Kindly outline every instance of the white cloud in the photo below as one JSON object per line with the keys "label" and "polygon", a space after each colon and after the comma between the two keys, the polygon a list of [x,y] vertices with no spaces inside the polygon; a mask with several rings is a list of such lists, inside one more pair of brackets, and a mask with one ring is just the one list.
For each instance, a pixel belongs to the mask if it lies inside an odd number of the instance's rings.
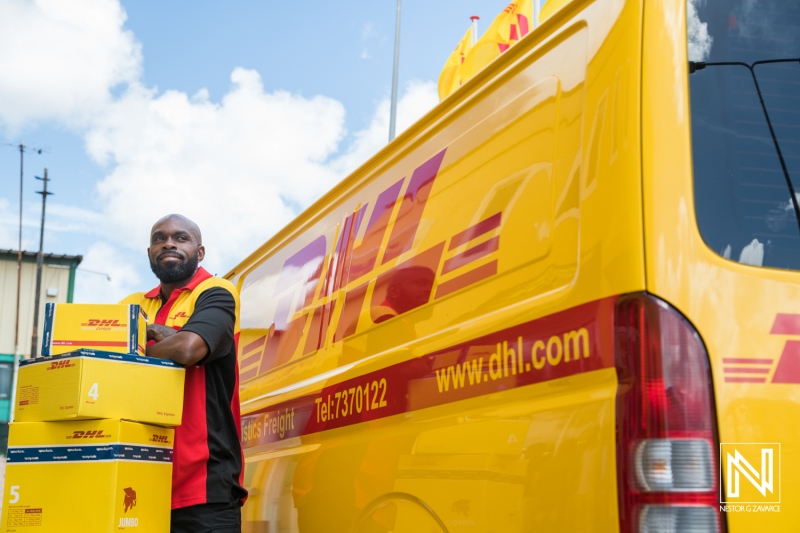
{"label": "white cloud", "polygon": [[[191,99],[184,93],[169,91],[161,95],[134,84],[87,133],[88,152],[100,163],[115,162],[115,169],[98,185],[104,207],[105,230],[122,242],[137,247],[146,242],[151,223],[167,213],[179,212],[195,220],[201,226],[208,252],[206,262],[210,270],[226,269],[251,252],[334,184],[386,144],[388,128],[388,101],[381,102],[369,127],[355,134],[355,140],[344,154],[336,155],[345,132],[343,106],[338,101],[324,97],[305,98],[281,91],[264,93],[258,72],[236,68],[232,74],[233,89],[216,105],[203,93]],[[438,102],[434,83],[411,82],[398,106],[398,130],[403,129]]]}
{"label": "white cloud", "polygon": [[[368,127],[347,137],[344,108],[340,102],[324,96],[305,97],[283,91],[265,92],[258,72],[237,67],[231,74],[232,88],[220,101],[212,101],[205,89],[191,96],[175,90],[161,91],[141,84],[141,48],[134,35],[124,28],[125,12],[116,0],[35,0],[0,0],[0,72],[12,72],[17,76],[0,76],[0,126],[19,127],[40,120],[54,120],[83,134],[92,160],[111,169],[96,187],[101,202],[97,211],[56,203],[48,205],[48,231],[80,232],[95,240],[81,267],[111,274],[110,284],[94,274],[79,274],[76,301],[114,301],[137,288],[147,264],[144,254],[151,224],[165,214],[179,212],[195,220],[202,229],[207,252],[205,267],[219,275],[258,247],[285,224],[388,142],[389,99],[380,102]],[[414,81],[406,85],[398,106],[398,134],[439,102],[435,83]],[[0,244],[14,235],[13,212],[7,202],[0,204]],[[33,35],[49,35],[27,49]],[[38,207],[31,206],[30,212],[38,229]],[[373,29],[365,26],[366,37],[373,38]]]}
{"label": "white cloud", "polygon": [[[101,241],[91,246],[77,270],[74,301],[80,303],[115,303],[132,293],[151,289],[151,285],[142,286],[142,280],[137,271],[138,262],[147,262],[145,247],[137,254],[120,250],[114,246]],[[157,279],[153,278],[152,286],[158,285]]]}
{"label": "white cloud", "polygon": [[[103,233],[104,218],[102,214],[79,207],[55,202],[51,200],[47,205],[44,243],[46,251],[55,251],[52,243],[59,238],[59,234],[70,233],[79,233],[99,235]],[[11,249],[16,250],[18,246],[19,216],[19,204],[0,197],[0,249]],[[26,201],[23,206],[23,238],[22,242],[23,250],[30,251],[37,251],[39,246],[39,233],[41,221],[41,201]],[[57,254],[65,250],[58,248]]]}
{"label": "white cloud", "polygon": [[756,266],[762,266],[764,253],[764,245],[754,238],[751,243],[745,246],[740,254],[739,263]]}
{"label": "white cloud", "polygon": [[[19,245],[19,204],[16,202],[10,202],[6,199],[0,197],[0,249],[8,249],[17,250]],[[22,246],[23,250],[38,250],[38,232],[37,230],[35,242],[30,239],[30,234],[24,230],[27,228],[35,228],[38,230],[40,222],[40,208],[35,211],[36,215],[35,220],[31,210],[32,205],[26,203],[23,209],[23,233]]]}
{"label": "white cloud", "polygon": [[[46,222],[45,224],[46,232],[76,232],[94,234],[101,233],[104,222],[104,219],[101,213],[80,207],[49,201],[46,210]],[[41,204],[38,203],[34,206],[26,206],[25,211],[28,213],[33,213],[40,214]],[[39,228],[40,220],[37,215],[35,222],[35,228]]]}
{"label": "white cloud", "polygon": [[370,51],[370,48],[376,45],[380,46],[386,41],[387,35],[381,35],[377,30],[374,23],[367,21],[362,25],[361,32],[361,46],[360,59],[372,59],[372,55]]}
{"label": "white cloud", "polygon": [[110,90],[117,85],[134,81],[141,73],[141,46],[130,31],[122,28],[127,16],[117,0],[3,0],[0,4],[0,109],[0,122],[15,130],[32,121],[60,119],[71,125],[83,123],[111,99]]}
{"label": "white cloud", "polygon": [[326,164],[344,134],[344,108],[339,102],[325,97],[304,98],[284,92],[264,93],[257,72],[236,68],[231,77],[235,87],[217,105],[202,95],[192,100],[184,93],[169,91],[160,96],[135,84],[87,133],[88,151],[98,162],[115,162],[115,169],[98,185],[108,227],[121,242],[138,246],[146,244],[150,225],[164,214],[179,212],[195,220],[203,230],[205,243],[209,252],[207,261],[214,269],[243,255],[265,240],[295,215],[294,207],[307,205],[336,183],[337,176]]}
{"label": "white cloud", "polygon": [[687,23],[688,45],[688,56],[690,61],[700,62],[706,61],[709,56],[713,40],[708,32],[707,23],[699,21],[698,8],[705,0],[690,0],[687,4]]}

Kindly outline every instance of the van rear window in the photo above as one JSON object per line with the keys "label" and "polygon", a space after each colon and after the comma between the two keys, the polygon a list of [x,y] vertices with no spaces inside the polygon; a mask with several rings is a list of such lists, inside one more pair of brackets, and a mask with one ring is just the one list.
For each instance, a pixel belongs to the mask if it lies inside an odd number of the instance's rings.
{"label": "van rear window", "polygon": [[796,270],[800,269],[800,118],[800,3],[781,0],[687,0],[687,19],[695,204],[700,232],[707,245],[725,258],[749,265]]}

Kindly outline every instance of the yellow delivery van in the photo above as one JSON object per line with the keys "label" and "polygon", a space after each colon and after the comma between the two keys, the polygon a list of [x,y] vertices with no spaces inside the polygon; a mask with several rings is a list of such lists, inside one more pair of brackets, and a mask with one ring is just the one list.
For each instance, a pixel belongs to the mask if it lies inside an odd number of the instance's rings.
{"label": "yellow delivery van", "polygon": [[227,274],[241,291],[240,366],[245,483],[251,494],[242,512],[246,532],[706,532],[797,531],[800,527],[800,221],[797,192],[800,183],[800,4],[775,0],[553,0],[544,21]]}

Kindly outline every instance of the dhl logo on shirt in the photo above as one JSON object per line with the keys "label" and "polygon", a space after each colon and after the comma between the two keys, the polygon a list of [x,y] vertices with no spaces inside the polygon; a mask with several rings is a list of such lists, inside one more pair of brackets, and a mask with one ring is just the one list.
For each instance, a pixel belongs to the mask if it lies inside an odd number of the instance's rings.
{"label": "dhl logo on shirt", "polygon": [[[322,346],[329,331],[333,331],[333,343],[355,334],[364,305],[370,307],[372,321],[378,322],[407,312],[492,276],[498,272],[498,261],[488,259],[499,250],[502,212],[496,213],[376,275],[372,273],[381,266],[390,264],[412,248],[429,197],[446,152],[443,150],[414,170],[410,178],[400,179],[346,218],[332,241],[322,234],[286,260],[278,276],[273,296],[278,302],[268,332],[244,346],[240,354],[241,380],[247,380],[289,361],[303,343],[301,355],[311,354]],[[382,301],[392,283],[413,286],[412,296],[388,310],[388,314],[378,316],[371,310],[386,309]],[[340,309],[336,323],[332,320],[338,302]],[[364,227],[361,243],[356,244],[356,237]],[[372,300],[365,298],[372,287]]]}
{"label": "dhl logo on shirt", "polygon": [[117,319],[90,319],[86,322],[81,324],[81,330],[98,330],[102,331],[123,330],[127,328],[127,323],[122,323]]}

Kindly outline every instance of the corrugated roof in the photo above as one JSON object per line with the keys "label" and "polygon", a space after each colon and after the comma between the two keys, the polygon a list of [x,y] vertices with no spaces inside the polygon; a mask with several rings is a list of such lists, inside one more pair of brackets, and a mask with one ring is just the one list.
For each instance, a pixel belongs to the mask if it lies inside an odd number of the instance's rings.
{"label": "corrugated roof", "polygon": [[[73,255],[44,253],[43,258],[46,263],[49,260],[72,261],[76,261],[79,265],[83,258],[81,255]],[[10,256],[16,261],[19,251],[10,249],[0,249],[0,260],[8,260],[6,256]],[[23,258],[36,258],[39,252],[25,251],[23,250]]]}

